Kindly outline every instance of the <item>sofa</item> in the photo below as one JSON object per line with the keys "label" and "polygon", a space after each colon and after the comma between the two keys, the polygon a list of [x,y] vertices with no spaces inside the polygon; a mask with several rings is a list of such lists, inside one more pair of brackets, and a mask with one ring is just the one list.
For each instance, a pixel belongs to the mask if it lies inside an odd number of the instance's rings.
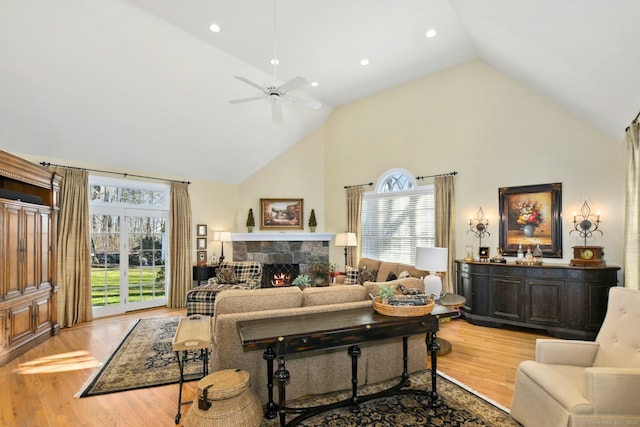
{"label": "sofa", "polygon": [[206,285],[198,286],[191,289],[187,292],[186,299],[187,316],[196,314],[212,316],[216,298],[220,291],[234,289],[253,289],[260,288],[262,277],[262,263],[251,261],[226,261],[221,263],[216,271],[216,277],[210,278]]}
{"label": "sofa", "polygon": [[[373,306],[369,294],[377,291],[377,283],[368,283],[364,285],[298,288],[292,287],[245,290],[226,290],[220,293],[216,299],[212,324],[212,355],[210,360],[212,372],[224,369],[243,369],[251,374],[251,387],[264,405],[268,401],[266,364],[262,351],[244,351],[237,328],[237,322],[248,320],[282,318],[321,312],[331,312]],[[295,357],[287,357],[286,365],[291,377],[287,390],[287,400],[313,394],[351,389],[351,363],[346,347],[320,352],[312,352]],[[403,368],[402,338],[370,342],[361,345],[362,352],[358,362],[358,385],[375,383],[400,376]],[[408,339],[409,358],[408,366],[410,373],[427,369],[427,356],[425,336],[415,336]],[[415,278],[410,285],[420,287],[422,282]],[[273,393],[277,400],[277,385]]]}
{"label": "sofa", "polygon": [[414,287],[415,280],[410,279],[420,279],[429,274],[429,272],[423,270],[417,269],[413,266],[400,263],[381,261],[369,258],[360,258],[357,268],[346,267],[346,274],[337,276],[336,280],[336,284],[363,284],[367,282],[373,282],[395,286],[400,285]]}

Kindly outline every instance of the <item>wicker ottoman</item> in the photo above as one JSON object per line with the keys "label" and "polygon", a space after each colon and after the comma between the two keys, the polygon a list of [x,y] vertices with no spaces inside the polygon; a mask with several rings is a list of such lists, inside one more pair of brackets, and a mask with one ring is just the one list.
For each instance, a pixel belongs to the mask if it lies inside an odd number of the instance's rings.
{"label": "wicker ottoman", "polygon": [[250,377],[248,371],[228,369],[215,372],[205,377],[198,382],[198,393],[197,400],[193,402],[184,422],[185,427],[202,427],[206,426],[223,427],[259,427],[262,421],[263,413],[259,400],[249,387]]}

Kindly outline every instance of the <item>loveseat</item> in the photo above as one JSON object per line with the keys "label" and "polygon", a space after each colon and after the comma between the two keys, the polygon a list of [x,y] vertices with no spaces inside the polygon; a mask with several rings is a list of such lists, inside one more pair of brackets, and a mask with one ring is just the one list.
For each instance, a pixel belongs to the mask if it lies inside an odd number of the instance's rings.
{"label": "loveseat", "polygon": [[216,277],[210,278],[206,285],[198,286],[191,289],[187,292],[186,301],[187,315],[199,314],[212,316],[214,308],[215,300],[220,291],[234,289],[253,289],[260,288],[262,277],[262,263],[251,261],[227,261],[221,263],[217,269]]}
{"label": "loveseat", "polygon": [[[377,283],[362,285],[300,288],[296,287],[272,288],[249,290],[225,290],[216,297],[212,327],[212,345],[211,372],[226,369],[243,369],[251,374],[251,387],[264,405],[268,401],[266,364],[262,351],[244,351],[237,328],[237,322],[247,320],[282,318],[320,312],[328,312],[373,306],[368,293],[377,291]],[[311,352],[299,357],[287,357],[286,365],[291,378],[287,388],[287,399],[351,388],[351,362],[346,348],[319,352]],[[362,352],[358,362],[358,385],[370,384],[397,377],[402,373],[403,360],[402,349],[402,338],[370,342],[361,345]],[[427,354],[424,336],[413,336],[408,339],[409,358],[408,363],[409,373],[427,369]],[[422,282],[417,278],[407,283],[412,287],[422,288]],[[277,398],[277,385],[274,394]]]}

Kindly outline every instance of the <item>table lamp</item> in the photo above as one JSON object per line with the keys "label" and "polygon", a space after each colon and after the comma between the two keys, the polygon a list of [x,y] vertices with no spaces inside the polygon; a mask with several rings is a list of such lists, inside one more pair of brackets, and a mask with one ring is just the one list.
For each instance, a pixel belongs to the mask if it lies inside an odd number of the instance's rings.
{"label": "table lamp", "polygon": [[223,262],[225,257],[224,256],[224,242],[227,241],[227,242],[231,241],[231,232],[223,231],[214,231],[213,236],[213,240],[216,241],[220,241],[221,243],[221,255],[219,259],[219,264]]}
{"label": "table lamp", "polygon": [[348,247],[353,247],[357,246],[356,234],[354,233],[344,232],[346,233],[336,233],[335,245],[338,247],[344,247],[345,271],[346,274],[347,259],[347,255]]}
{"label": "table lamp", "polygon": [[442,283],[441,277],[435,274],[437,272],[446,272],[448,269],[448,248],[426,247],[416,247],[416,261],[415,268],[422,270],[429,271],[429,275],[425,276],[423,280],[425,288],[425,293],[429,295],[434,295],[438,301],[442,295],[443,284]]}

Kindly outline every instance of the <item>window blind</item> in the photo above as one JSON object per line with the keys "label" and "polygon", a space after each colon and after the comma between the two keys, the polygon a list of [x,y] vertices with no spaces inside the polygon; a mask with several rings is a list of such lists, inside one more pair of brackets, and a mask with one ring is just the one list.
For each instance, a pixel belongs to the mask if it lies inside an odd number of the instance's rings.
{"label": "window blind", "polygon": [[415,246],[435,246],[435,201],[433,185],[418,186],[412,190],[380,193],[372,192],[363,194],[362,229],[362,256],[392,262],[398,262],[415,265]]}

